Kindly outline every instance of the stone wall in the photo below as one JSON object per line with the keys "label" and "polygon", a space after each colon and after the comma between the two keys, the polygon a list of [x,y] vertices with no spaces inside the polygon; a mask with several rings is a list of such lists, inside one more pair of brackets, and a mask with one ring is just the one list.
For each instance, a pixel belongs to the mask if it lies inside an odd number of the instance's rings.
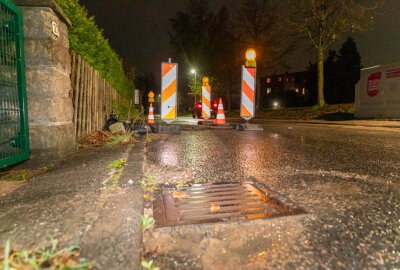
{"label": "stone wall", "polygon": [[15,2],[23,12],[23,24],[25,44],[26,83],[31,154],[30,164],[37,164],[54,163],[75,150],[75,135],[73,121],[73,105],[70,97],[71,85],[70,76],[71,72],[68,35],[69,20],[55,3],[49,0],[20,0]]}

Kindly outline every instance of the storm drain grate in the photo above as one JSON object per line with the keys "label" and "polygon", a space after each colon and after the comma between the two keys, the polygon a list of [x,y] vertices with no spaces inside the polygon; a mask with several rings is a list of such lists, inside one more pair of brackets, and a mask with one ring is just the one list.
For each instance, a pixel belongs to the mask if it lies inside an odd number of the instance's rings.
{"label": "storm drain grate", "polygon": [[304,213],[304,210],[289,202],[269,189],[258,187],[253,183],[247,182],[245,183],[213,184],[207,185],[194,185],[189,187],[173,188],[167,188],[158,193],[153,203],[153,212],[157,227],[174,226],[182,225],[245,220],[265,218],[276,216],[283,216]]}

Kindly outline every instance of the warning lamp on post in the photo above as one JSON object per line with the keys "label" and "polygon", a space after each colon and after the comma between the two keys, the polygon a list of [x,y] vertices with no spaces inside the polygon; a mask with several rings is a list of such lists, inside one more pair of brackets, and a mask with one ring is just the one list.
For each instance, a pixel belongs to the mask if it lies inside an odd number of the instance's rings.
{"label": "warning lamp on post", "polygon": [[155,102],[154,97],[155,95],[153,91],[150,91],[148,94],[148,101],[149,103],[154,102]]}
{"label": "warning lamp on post", "polygon": [[254,49],[250,48],[248,49],[247,50],[245,55],[246,59],[246,67],[256,67],[256,51]]}

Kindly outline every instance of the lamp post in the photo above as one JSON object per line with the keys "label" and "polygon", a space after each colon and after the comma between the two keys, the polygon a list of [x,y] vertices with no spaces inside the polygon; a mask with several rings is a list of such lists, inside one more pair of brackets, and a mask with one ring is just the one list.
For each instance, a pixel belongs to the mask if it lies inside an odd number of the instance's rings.
{"label": "lamp post", "polygon": [[[191,73],[194,74],[195,78],[195,91],[196,89],[196,85],[197,87],[196,82],[196,70],[195,69],[191,69]],[[194,106],[196,106],[197,99],[196,95],[196,91],[194,97],[195,97],[194,101],[195,100]]]}

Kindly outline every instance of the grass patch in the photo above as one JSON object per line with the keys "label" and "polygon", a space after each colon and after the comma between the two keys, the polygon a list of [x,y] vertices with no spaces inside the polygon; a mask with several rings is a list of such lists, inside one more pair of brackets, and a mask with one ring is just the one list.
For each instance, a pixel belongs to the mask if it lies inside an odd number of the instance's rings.
{"label": "grass patch", "polygon": [[145,179],[141,181],[142,180],[137,181],[141,184],[141,187],[144,193],[143,197],[148,200],[151,201],[155,200],[154,199],[153,195],[154,191],[159,189],[160,188],[156,187],[156,183],[154,181],[154,176],[150,177],[152,178],[145,178]]}
{"label": "grass patch", "polygon": [[37,169],[27,170],[12,170],[1,172],[0,173],[0,180],[7,181],[21,181],[30,180],[36,176],[37,176],[44,173],[54,167],[54,164],[50,164],[48,165]]}
{"label": "grass patch", "polygon": [[51,246],[46,246],[44,245],[39,248],[28,250],[16,251],[11,249],[9,239],[6,243],[4,253],[0,254],[0,269],[8,270],[21,269],[31,270],[32,269],[64,269],[62,270],[77,269],[83,270],[85,269],[93,269],[93,263],[84,258],[79,258],[79,246],[75,245],[62,249],[57,248],[57,241],[51,238]]}
{"label": "grass patch", "polygon": [[125,158],[121,158],[121,159],[115,161],[107,166],[107,168],[112,168],[116,169],[112,176],[111,177],[103,187],[103,189],[110,188],[116,188],[118,185],[119,180],[123,170],[123,166],[125,165],[127,160]]}
{"label": "grass patch", "polygon": [[123,167],[119,168],[118,168],[112,176],[107,183],[106,187],[115,188],[118,186],[118,183],[123,170]]}
{"label": "grass patch", "polygon": [[148,261],[150,262],[144,261],[141,262],[141,266],[145,269],[152,270],[160,270],[160,268],[155,266],[153,260]]}
{"label": "grass patch", "polygon": [[132,139],[132,134],[121,134],[123,135],[118,135],[109,137],[108,141],[106,143],[107,146],[111,146],[119,144],[121,145],[130,143]]}
{"label": "grass patch", "polygon": [[[326,105],[322,107],[318,105],[307,107],[280,108],[278,109],[269,109],[261,111],[257,111],[256,114],[255,119],[268,119],[291,120],[313,120],[317,119],[326,120],[333,120],[337,121],[348,120],[354,119],[354,103],[347,103],[349,104],[344,104]],[[226,113],[226,118],[240,118],[240,111],[231,111],[230,113]]]}
{"label": "grass patch", "polygon": [[182,182],[184,181],[180,181],[176,186],[178,188],[183,187],[186,185]]}
{"label": "grass patch", "polygon": [[105,168],[120,168],[124,166],[126,162],[126,159],[124,158],[120,158],[122,159],[117,160],[112,163],[106,166],[108,167]]}
{"label": "grass patch", "polygon": [[126,133],[122,132],[118,133],[113,133],[106,131],[95,131],[79,139],[76,145],[77,149],[78,150],[82,149],[86,149],[90,147],[106,146],[125,145],[132,145],[136,142],[134,133]]}
{"label": "grass patch", "polygon": [[178,116],[181,117],[193,117],[192,113],[178,113]]}
{"label": "grass patch", "polygon": [[142,190],[146,192],[146,191],[153,192],[159,188],[157,186],[156,188],[156,183],[154,181],[154,176],[150,177],[152,178],[145,178],[145,180],[141,181],[139,180],[140,185],[141,183]]}
{"label": "grass patch", "polygon": [[141,219],[142,225],[143,230],[147,230],[154,226],[155,222],[155,219],[153,217],[149,217],[146,215],[141,215]]}

